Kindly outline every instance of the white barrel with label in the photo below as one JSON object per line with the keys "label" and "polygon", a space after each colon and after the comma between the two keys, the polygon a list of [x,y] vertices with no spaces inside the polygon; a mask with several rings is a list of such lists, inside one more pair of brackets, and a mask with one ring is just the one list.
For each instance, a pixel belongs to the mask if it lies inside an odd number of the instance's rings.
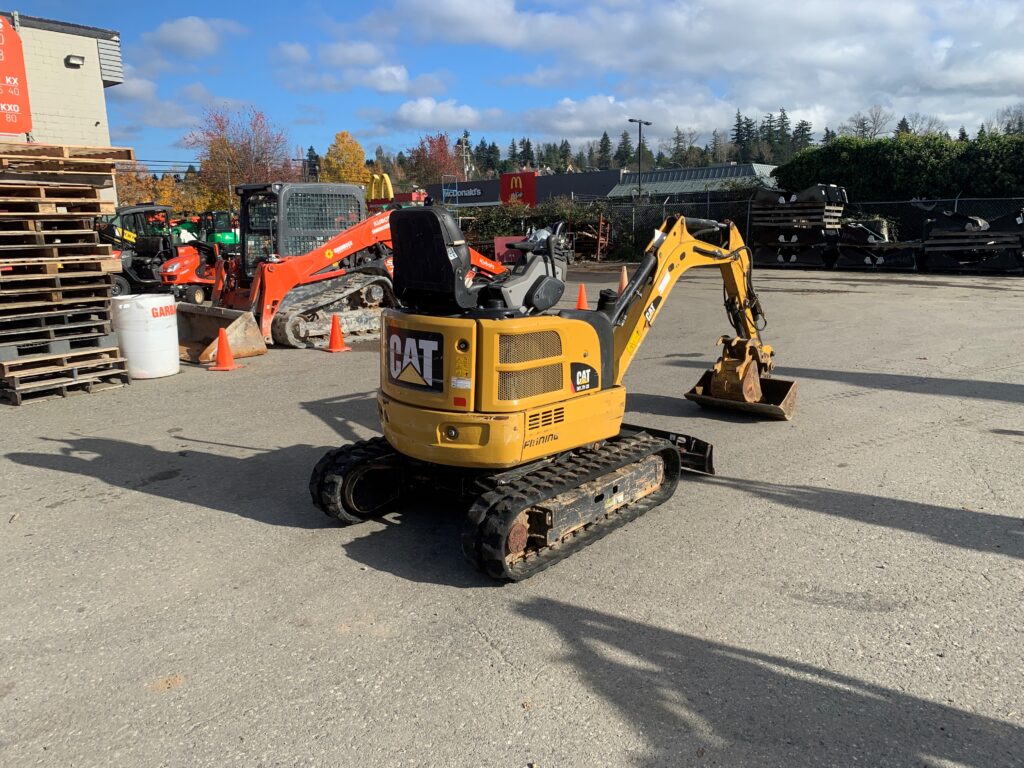
{"label": "white barrel with label", "polygon": [[122,355],[126,358],[129,375],[134,379],[143,379],[163,377],[179,373],[178,331],[175,298],[168,294],[128,294],[112,298],[114,328],[117,332]]}

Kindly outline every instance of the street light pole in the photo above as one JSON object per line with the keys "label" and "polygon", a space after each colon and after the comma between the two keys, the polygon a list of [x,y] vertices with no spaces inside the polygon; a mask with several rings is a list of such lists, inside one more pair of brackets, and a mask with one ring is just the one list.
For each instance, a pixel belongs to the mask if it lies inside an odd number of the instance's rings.
{"label": "street light pole", "polygon": [[629,122],[638,124],[638,141],[637,152],[638,174],[638,197],[642,195],[642,171],[641,167],[642,159],[642,130],[643,126],[651,126],[652,122],[634,118],[628,118]]}

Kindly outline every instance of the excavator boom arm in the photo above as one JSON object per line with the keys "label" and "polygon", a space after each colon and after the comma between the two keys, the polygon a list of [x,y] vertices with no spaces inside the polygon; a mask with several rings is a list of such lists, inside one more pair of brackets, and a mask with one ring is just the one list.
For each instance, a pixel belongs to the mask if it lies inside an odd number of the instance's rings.
{"label": "excavator boom arm", "polygon": [[694,267],[717,267],[722,275],[726,312],[737,337],[720,337],[724,354],[701,381],[709,389],[690,398],[701,402],[701,398],[745,403],[744,410],[761,410],[779,418],[790,418],[796,387],[790,382],[772,382],[768,388],[772,396],[766,401],[766,390],[760,385],[769,377],[774,365],[772,348],[762,342],[760,331],[764,326],[764,314],[752,286],[750,251],[733,223],[690,218],[675,215],[666,219],[656,231],[631,279],[611,310],[611,318],[614,326],[615,384],[621,384],[626,372],[673,288],[685,272]]}

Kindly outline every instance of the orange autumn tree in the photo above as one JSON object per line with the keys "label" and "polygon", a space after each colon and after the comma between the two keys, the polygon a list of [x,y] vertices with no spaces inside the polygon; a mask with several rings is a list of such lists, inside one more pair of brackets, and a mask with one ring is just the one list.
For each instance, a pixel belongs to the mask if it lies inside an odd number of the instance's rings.
{"label": "orange autumn tree", "polygon": [[366,159],[365,152],[357,140],[347,131],[343,131],[336,134],[334,141],[328,148],[321,162],[321,169],[320,180],[324,182],[341,182],[365,184],[370,181],[370,172],[366,165]]}

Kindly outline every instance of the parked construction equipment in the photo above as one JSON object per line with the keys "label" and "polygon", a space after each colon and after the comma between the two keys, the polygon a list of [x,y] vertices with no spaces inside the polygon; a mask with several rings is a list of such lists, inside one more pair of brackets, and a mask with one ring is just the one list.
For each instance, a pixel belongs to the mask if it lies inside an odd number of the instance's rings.
{"label": "parked construction equipment", "polygon": [[[214,307],[181,304],[179,308],[179,331],[183,350],[193,359],[196,349],[204,349],[216,339],[215,328],[227,322],[248,340],[258,334],[267,343],[296,347],[324,347],[328,343],[333,315],[338,315],[345,337],[371,339],[379,335],[379,308],[396,304],[391,278],[390,210],[363,220],[365,209],[361,188],[353,185],[321,184],[275,184],[238,187],[241,197],[240,245],[237,257],[205,260],[190,254],[166,263],[161,274],[166,284],[181,291],[197,284],[211,291]],[[473,251],[475,273],[499,275],[505,268]],[[245,324],[254,319],[256,331],[237,327]],[[245,356],[235,346],[236,356]]]}
{"label": "parked construction equipment", "polygon": [[722,337],[723,356],[687,396],[705,406],[754,411],[771,418],[791,418],[795,401],[796,383],[771,378],[774,351],[759,338],[764,316],[751,283],[750,254],[734,224],[671,216],[660,225],[623,292],[603,290],[596,310],[568,310],[545,315],[563,296],[566,264],[550,240],[547,248],[524,254],[514,269],[492,281],[473,280],[470,252],[451,214],[439,208],[399,210],[391,215],[395,294],[405,309],[384,309],[378,406],[384,436],[331,450],[315,466],[309,484],[314,504],[344,524],[378,517],[431,488],[467,499],[468,509],[462,543],[464,553],[481,571],[500,579],[519,580],[530,576],[665,500],[673,494],[682,468],[713,474],[712,446],[693,437],[623,423],[626,394],[622,379],[677,281],[690,267],[713,266],[721,270],[729,318],[737,337]]}
{"label": "parked construction equipment", "polygon": [[172,208],[148,203],[118,208],[114,216],[97,221],[97,229],[101,241],[112,246],[113,254],[122,260],[122,273],[114,275],[112,290],[114,296],[135,292],[151,292],[160,290],[162,284],[161,269],[165,262],[178,257],[191,258],[198,262],[200,258],[200,252],[194,241],[187,244],[177,239],[172,232]]}

